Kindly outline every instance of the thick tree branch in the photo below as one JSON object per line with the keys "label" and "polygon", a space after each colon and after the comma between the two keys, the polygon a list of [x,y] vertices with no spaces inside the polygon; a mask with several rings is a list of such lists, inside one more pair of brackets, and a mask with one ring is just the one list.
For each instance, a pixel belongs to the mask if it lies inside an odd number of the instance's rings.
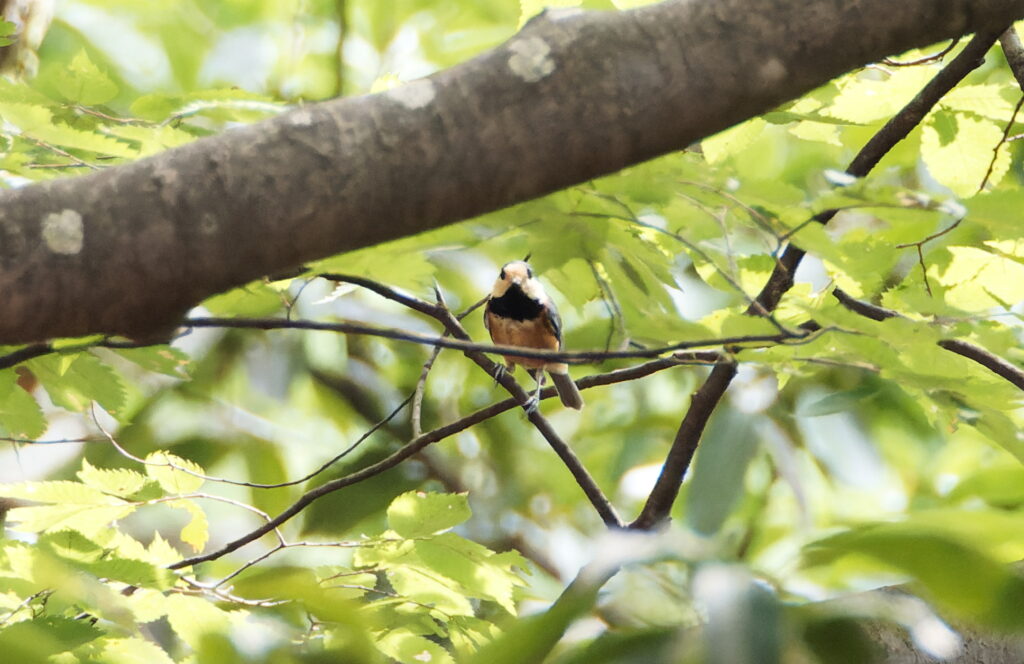
{"label": "thick tree branch", "polygon": [[121,334],[137,339],[166,338],[189,307],[212,293],[328,255],[420,232],[560,189],[685,146],[801,94],[853,68],[900,51],[978,31],[1002,28],[1024,15],[1024,0],[811,0],[794,4],[769,0],[670,0],[627,12],[549,12],[533,20],[510,41],[459,66],[383,93],[310,105],[254,126],[239,128],[138,162],[71,179],[52,180],[0,194],[0,344],[25,343],[97,333]]}
{"label": "thick tree branch", "polygon": [[[697,448],[706,423],[723,396],[736,372],[735,364],[723,363],[715,367],[704,384],[693,397],[668,454],[660,475],[639,516],[630,524],[631,528],[650,529],[667,519]],[[860,150],[846,171],[852,175],[863,178],[878,163],[887,152],[907,135],[938,101],[971,71],[979,66],[1005,26],[997,31],[991,30],[978,33],[958,55],[945,67]],[[784,252],[762,290],[747,310],[750,315],[766,315],[777,307],[782,297],[793,285],[793,275],[806,252],[791,243]],[[814,221],[826,224],[836,215],[833,209],[815,216]]]}

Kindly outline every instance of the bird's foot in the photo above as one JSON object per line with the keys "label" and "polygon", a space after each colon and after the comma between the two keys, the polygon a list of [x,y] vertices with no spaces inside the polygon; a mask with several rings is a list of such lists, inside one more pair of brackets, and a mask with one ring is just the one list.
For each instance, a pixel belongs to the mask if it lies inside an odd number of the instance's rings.
{"label": "bird's foot", "polygon": [[507,368],[502,365],[497,365],[497,368],[494,374],[495,385],[500,384],[501,380],[505,375],[509,373]]}
{"label": "bird's foot", "polygon": [[528,417],[537,411],[539,406],[539,399],[536,395],[532,395],[521,405]]}

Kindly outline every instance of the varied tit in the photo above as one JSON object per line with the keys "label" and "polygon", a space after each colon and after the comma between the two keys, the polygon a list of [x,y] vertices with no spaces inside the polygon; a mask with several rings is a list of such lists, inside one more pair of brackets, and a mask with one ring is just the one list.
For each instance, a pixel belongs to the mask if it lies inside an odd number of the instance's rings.
{"label": "varied tit", "polygon": [[[549,350],[561,350],[561,320],[553,303],[525,261],[514,261],[504,265],[485,304],[484,321],[494,344]],[[579,410],[584,406],[582,396],[568,373],[568,365],[535,358],[505,356],[506,368],[511,371],[518,364],[529,370],[537,381],[537,390],[526,407],[528,411],[536,408],[545,370],[550,373],[559,396],[565,406]]]}

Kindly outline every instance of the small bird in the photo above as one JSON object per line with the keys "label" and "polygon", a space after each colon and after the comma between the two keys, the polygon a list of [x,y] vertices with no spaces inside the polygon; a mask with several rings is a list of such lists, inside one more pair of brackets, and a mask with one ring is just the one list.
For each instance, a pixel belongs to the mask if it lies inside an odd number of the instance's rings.
{"label": "small bird", "polygon": [[[512,261],[503,266],[485,305],[484,322],[494,344],[549,350],[561,350],[561,320],[553,302],[547,295],[542,285],[533,275],[531,267],[524,261]],[[505,356],[506,368],[511,372],[517,364],[528,370],[537,381],[537,390],[525,407],[528,412],[536,409],[543,380],[543,371],[547,370],[551,375],[561,401],[567,407],[580,410],[585,402],[568,372],[568,364],[533,358]]]}

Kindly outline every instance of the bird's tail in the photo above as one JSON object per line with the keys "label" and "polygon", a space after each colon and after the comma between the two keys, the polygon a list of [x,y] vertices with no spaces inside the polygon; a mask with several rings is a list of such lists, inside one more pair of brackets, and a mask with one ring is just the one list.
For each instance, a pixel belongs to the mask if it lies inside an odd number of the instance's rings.
{"label": "bird's tail", "polygon": [[566,407],[578,410],[582,410],[584,403],[583,398],[576,385],[568,373],[552,373],[551,374],[553,382],[562,403]]}

